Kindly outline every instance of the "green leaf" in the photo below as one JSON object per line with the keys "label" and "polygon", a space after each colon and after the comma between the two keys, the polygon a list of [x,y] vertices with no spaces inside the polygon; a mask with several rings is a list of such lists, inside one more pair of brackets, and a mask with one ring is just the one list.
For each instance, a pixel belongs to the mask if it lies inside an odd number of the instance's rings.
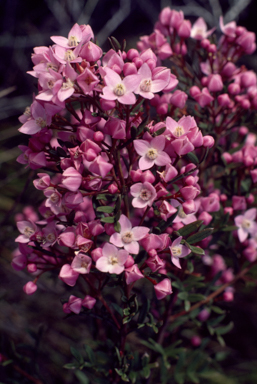
{"label": "green leaf", "polygon": [[110,217],[105,217],[101,218],[101,222],[108,223],[114,223],[115,219],[113,216],[108,216]]}
{"label": "green leaf", "polygon": [[160,228],[162,232],[172,224],[178,213],[178,209],[176,213],[175,213],[170,217],[169,218],[167,221],[162,220],[159,224],[159,228]]}
{"label": "green leaf", "polygon": [[121,226],[119,222],[117,221],[116,223],[115,221],[114,228],[116,232],[120,232],[121,228]]}
{"label": "green leaf", "polygon": [[191,301],[185,300],[184,305],[185,311],[189,311],[191,306],[190,302]]}
{"label": "green leaf", "polygon": [[11,360],[7,360],[1,363],[0,364],[1,365],[4,367],[14,362],[12,361],[14,360],[9,359]]}
{"label": "green leaf", "polygon": [[129,374],[129,378],[130,378],[132,384],[135,384],[137,379],[137,373],[135,371],[131,371]]}
{"label": "green leaf", "polygon": [[222,347],[224,347],[226,344],[222,336],[220,334],[219,336],[218,334],[217,339]]}
{"label": "green leaf", "polygon": [[75,363],[67,363],[69,364],[65,364],[63,367],[63,368],[70,369],[78,369],[79,368],[79,364]]}
{"label": "green leaf", "polygon": [[123,311],[121,307],[119,305],[115,303],[111,303],[111,305],[114,309],[114,310],[118,312],[120,316],[123,316]]}
{"label": "green leaf", "polygon": [[206,297],[204,295],[200,294],[189,294],[188,296],[188,300],[191,302],[196,302],[204,300]]}
{"label": "green leaf", "polygon": [[186,157],[188,158],[190,162],[196,165],[197,165],[199,164],[199,160],[195,154],[192,152],[188,152],[190,153],[187,153]]}
{"label": "green leaf", "polygon": [[96,208],[97,213],[98,212],[111,213],[113,212],[115,208],[110,206],[100,206]]}
{"label": "green leaf", "polygon": [[226,312],[224,310],[216,306],[211,306],[211,308],[210,306],[211,310],[218,314],[223,314]]}
{"label": "green leaf", "polygon": [[155,131],[153,135],[154,137],[157,136],[158,136],[164,133],[166,129],[166,127],[162,127],[164,128],[160,128],[159,130]]}
{"label": "green leaf", "polygon": [[192,235],[188,238],[187,239],[187,243],[192,244],[192,243],[196,243],[201,241],[212,234],[213,230],[213,228],[207,228],[197,233]]}
{"label": "green leaf", "polygon": [[177,295],[179,299],[183,300],[187,300],[188,298],[188,292],[179,292],[181,293],[177,293],[179,294]]}
{"label": "green leaf", "polygon": [[149,378],[151,372],[149,366],[144,366],[141,372],[141,374],[144,378],[148,379],[146,378]]}
{"label": "green leaf", "polygon": [[184,237],[189,235],[190,233],[195,232],[197,231],[199,227],[203,224],[203,220],[198,220],[196,221],[191,223],[181,228],[177,231],[179,235]]}
{"label": "green leaf", "polygon": [[72,354],[79,363],[81,366],[84,362],[84,359],[80,352],[75,348],[71,346],[70,349],[70,350]]}
{"label": "green leaf", "polygon": [[81,384],[90,384],[90,382],[88,378],[84,373],[80,371],[76,371],[75,374],[80,383]]}
{"label": "green leaf", "polygon": [[194,267],[193,263],[189,260],[187,262],[187,271],[188,269],[189,273],[193,273],[194,269]]}
{"label": "green leaf", "polygon": [[206,254],[205,253],[203,249],[199,247],[193,246],[189,244],[188,243],[188,248],[195,254],[202,255]]}
{"label": "green leaf", "polygon": [[89,345],[85,344],[84,347],[88,357],[89,361],[94,365],[96,362],[96,361],[94,353],[92,349]]}
{"label": "green leaf", "polygon": [[236,226],[227,226],[223,228],[222,229],[223,233],[224,232],[237,230],[239,228]]}
{"label": "green leaf", "polygon": [[229,332],[233,329],[234,325],[232,321],[227,325],[225,326],[221,326],[217,328],[215,328],[215,331],[217,335],[221,335],[225,334]]}

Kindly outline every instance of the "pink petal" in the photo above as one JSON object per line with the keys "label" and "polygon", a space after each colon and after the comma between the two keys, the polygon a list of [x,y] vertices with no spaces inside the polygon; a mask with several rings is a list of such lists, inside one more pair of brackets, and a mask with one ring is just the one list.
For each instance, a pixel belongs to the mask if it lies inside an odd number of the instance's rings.
{"label": "pink petal", "polygon": [[248,236],[248,232],[246,232],[242,227],[238,229],[238,237],[240,241],[240,242],[244,242],[247,238]]}
{"label": "pink petal", "polygon": [[146,227],[138,226],[137,226],[132,229],[132,232],[135,240],[138,241],[142,239],[149,233],[150,229]]}
{"label": "pink petal", "polygon": [[145,156],[143,157],[141,157],[139,161],[139,168],[142,170],[146,170],[151,168],[154,164],[156,160],[152,160]]}
{"label": "pink petal", "polygon": [[140,193],[143,186],[143,184],[141,183],[137,183],[133,185],[132,185],[130,189],[130,192],[133,197],[137,197]]}
{"label": "pink petal", "polygon": [[180,261],[178,257],[171,256],[171,260],[174,265],[178,268],[181,269]]}
{"label": "pink petal", "polygon": [[105,82],[108,87],[112,88],[112,89],[116,87],[117,85],[122,83],[121,77],[114,71],[111,69],[107,67],[104,68],[106,75],[104,78]]}
{"label": "pink petal", "polygon": [[36,121],[34,120],[28,120],[25,124],[21,126],[18,130],[23,133],[26,134],[32,135],[40,131],[41,129],[41,127],[37,125]]}
{"label": "pink petal", "polygon": [[115,246],[108,243],[106,243],[103,248],[103,256],[108,258],[108,257],[112,255],[113,256],[117,256],[118,250]]}
{"label": "pink petal", "polygon": [[139,243],[137,241],[133,241],[130,243],[124,244],[124,249],[130,253],[135,254],[137,255],[139,252]]}
{"label": "pink petal", "polygon": [[164,89],[167,84],[167,81],[156,79],[157,80],[152,80],[151,85],[151,92],[155,93],[160,91]]}
{"label": "pink petal", "polygon": [[118,101],[122,104],[129,105],[135,104],[136,100],[136,98],[134,94],[132,93],[126,93],[122,96],[118,97]]}
{"label": "pink petal", "polygon": [[165,137],[160,135],[156,137],[151,140],[150,146],[155,149],[159,152],[159,151],[163,151],[163,150],[165,146]]}
{"label": "pink petal", "polygon": [[123,83],[125,87],[127,92],[131,92],[135,91],[138,86],[139,86],[141,79],[139,75],[128,75],[123,79]]}
{"label": "pink petal", "polygon": [[96,268],[101,271],[104,272],[108,272],[109,270],[109,266],[110,266],[109,262],[108,257],[100,257],[96,262]]}
{"label": "pink petal", "polygon": [[152,79],[152,72],[147,63],[144,63],[140,68],[137,73],[141,75],[141,79]]}
{"label": "pink petal", "polygon": [[117,247],[123,247],[123,241],[122,241],[120,233],[114,232],[116,233],[112,234],[109,241]]}
{"label": "pink petal", "polygon": [[126,216],[122,214],[119,220],[119,222],[121,226],[121,232],[124,232],[132,229],[132,225],[130,221]]}
{"label": "pink petal", "polygon": [[254,221],[256,216],[257,211],[256,208],[252,208],[248,210],[247,210],[244,215],[245,218],[251,221]]}
{"label": "pink petal", "polygon": [[171,163],[171,160],[169,156],[166,152],[162,151],[158,154],[158,156],[155,160],[155,164],[159,166],[163,166],[168,164]]}
{"label": "pink petal", "polygon": [[147,141],[138,139],[140,140],[134,140],[133,144],[136,151],[140,156],[144,156],[147,152],[148,150],[151,146]]}

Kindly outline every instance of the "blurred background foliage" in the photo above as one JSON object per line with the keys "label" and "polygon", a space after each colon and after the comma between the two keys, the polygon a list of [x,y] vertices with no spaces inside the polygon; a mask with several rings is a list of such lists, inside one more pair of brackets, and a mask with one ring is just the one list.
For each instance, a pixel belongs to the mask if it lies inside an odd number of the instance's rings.
{"label": "blurred background foliage", "polygon": [[[65,384],[79,382],[83,383],[79,377],[75,378],[74,373],[61,367],[70,361],[70,345],[81,347],[89,335],[80,317],[76,316],[64,320],[60,298],[68,298],[70,288],[48,276],[40,280],[38,292],[33,296],[26,296],[21,288],[30,278],[26,271],[16,272],[11,267],[12,252],[16,247],[14,240],[18,233],[16,229],[14,217],[27,205],[37,206],[42,201],[42,194],[33,187],[32,181],[36,173],[17,163],[16,159],[20,152],[17,146],[21,144],[27,145],[28,137],[18,132],[19,125],[18,118],[32,101],[32,94],[36,91],[36,81],[25,72],[32,70],[31,54],[34,46],[51,45],[50,35],[66,36],[75,22],[91,25],[98,43],[105,51],[109,49],[107,37],[113,35],[120,41],[127,39],[127,49],[135,47],[140,35],[151,34],[155,22],[161,9],[166,6],[183,11],[186,17],[193,22],[200,16],[204,17],[210,28],[218,25],[219,15],[224,14],[225,23],[235,20],[237,23],[256,33],[256,23],[257,5],[256,0],[186,0],[182,1],[160,0],[21,0],[1,0],[0,5],[0,24],[1,28],[0,43],[1,49],[0,72],[0,168],[1,175],[0,186],[0,220],[1,224],[0,239],[1,252],[0,263],[0,352],[6,360],[0,368],[0,383],[44,383],[51,384],[61,382]],[[226,308],[235,324],[234,328],[225,338],[227,345],[220,356],[225,372],[234,384],[257,383],[257,291],[255,282],[249,282],[249,287],[239,282],[234,303],[226,303]],[[257,71],[257,53],[245,58],[240,64]],[[217,383],[222,383],[221,379],[217,378]]]}

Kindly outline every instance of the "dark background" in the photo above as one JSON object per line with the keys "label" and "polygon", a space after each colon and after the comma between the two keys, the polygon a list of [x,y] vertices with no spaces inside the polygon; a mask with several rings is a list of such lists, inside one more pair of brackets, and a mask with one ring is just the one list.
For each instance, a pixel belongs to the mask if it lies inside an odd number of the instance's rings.
{"label": "dark background", "polygon": [[[1,0],[0,5],[0,25],[1,29],[0,42],[1,51],[0,68],[0,168],[1,175],[0,186],[0,220],[1,224],[0,239],[1,252],[0,263],[0,353],[17,360],[27,372],[31,369],[31,361],[35,362],[35,370],[43,375],[44,383],[50,384],[57,383],[62,378],[64,384],[75,383],[73,374],[61,368],[63,364],[70,361],[69,345],[81,346],[87,335],[83,325],[75,318],[64,322],[60,298],[69,296],[67,288],[59,282],[55,285],[52,280],[42,279],[36,295],[26,297],[21,288],[30,278],[26,271],[16,272],[10,266],[12,252],[16,246],[14,239],[18,235],[14,222],[14,215],[22,210],[24,204],[35,205],[40,201],[41,197],[31,184],[34,173],[15,161],[20,152],[18,144],[26,144],[28,138],[17,131],[20,125],[17,118],[32,101],[32,95],[36,90],[36,80],[25,72],[32,69],[31,55],[34,46],[51,45],[50,35],[66,36],[75,22],[91,25],[100,46],[105,50],[110,49],[107,39],[111,34],[120,41],[125,38],[127,42],[127,49],[135,47],[140,35],[150,34],[161,9],[167,5],[177,10],[182,9],[186,16],[192,23],[200,16],[204,17],[209,27],[218,26],[219,15],[224,14],[225,23],[234,20],[249,30],[256,32],[257,2],[253,0],[200,0],[196,1],[112,0],[42,0],[38,1],[18,0]],[[236,328],[227,336],[228,347],[226,351],[229,357],[224,364],[225,371],[235,379],[232,383],[257,383],[256,364],[257,360],[257,291],[253,282],[251,289],[239,284],[234,303],[226,304]],[[245,58],[244,63],[250,69],[257,69],[257,58],[256,53]],[[8,368],[0,368],[0,381],[6,383],[11,374]],[[21,377],[17,371],[17,382],[22,384]],[[21,360],[27,356],[27,361]]]}

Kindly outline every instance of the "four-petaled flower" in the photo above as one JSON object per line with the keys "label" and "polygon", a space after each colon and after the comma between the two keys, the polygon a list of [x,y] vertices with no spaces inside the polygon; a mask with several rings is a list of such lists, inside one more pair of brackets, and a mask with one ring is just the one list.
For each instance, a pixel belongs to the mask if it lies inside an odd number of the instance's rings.
{"label": "four-petaled flower", "polygon": [[103,248],[102,251],[102,255],[96,262],[96,268],[101,271],[104,272],[119,274],[123,272],[125,268],[124,265],[129,255],[129,253],[125,250],[120,250],[115,246],[108,243],[106,243]]}
{"label": "four-petaled flower", "polygon": [[171,259],[172,263],[177,267],[181,269],[181,267],[179,258],[182,258],[188,255],[191,251],[189,248],[181,244],[182,236],[180,236],[172,242],[171,247],[170,245]]}
{"label": "four-petaled flower", "polygon": [[165,138],[162,136],[158,136],[153,138],[150,143],[145,140],[134,140],[134,146],[136,151],[141,157],[139,161],[139,169],[144,170],[151,168],[155,164],[158,166],[164,166],[172,162],[168,154],[162,150],[165,148]]}
{"label": "four-petaled flower", "polygon": [[251,208],[244,213],[244,215],[239,215],[235,217],[235,223],[238,228],[238,231],[237,231],[240,242],[244,242],[247,238],[248,234],[252,234],[255,229],[255,220],[257,212],[257,208]]}
{"label": "four-petaled flower", "polygon": [[149,231],[150,229],[146,227],[141,226],[137,226],[133,228],[132,229],[132,225],[130,221],[125,215],[121,215],[119,221],[121,228],[120,233],[115,232],[115,233],[111,235],[110,240],[111,243],[118,247],[124,247],[124,249],[130,253],[134,254],[138,254],[139,250],[139,245],[138,241],[144,238]]}

